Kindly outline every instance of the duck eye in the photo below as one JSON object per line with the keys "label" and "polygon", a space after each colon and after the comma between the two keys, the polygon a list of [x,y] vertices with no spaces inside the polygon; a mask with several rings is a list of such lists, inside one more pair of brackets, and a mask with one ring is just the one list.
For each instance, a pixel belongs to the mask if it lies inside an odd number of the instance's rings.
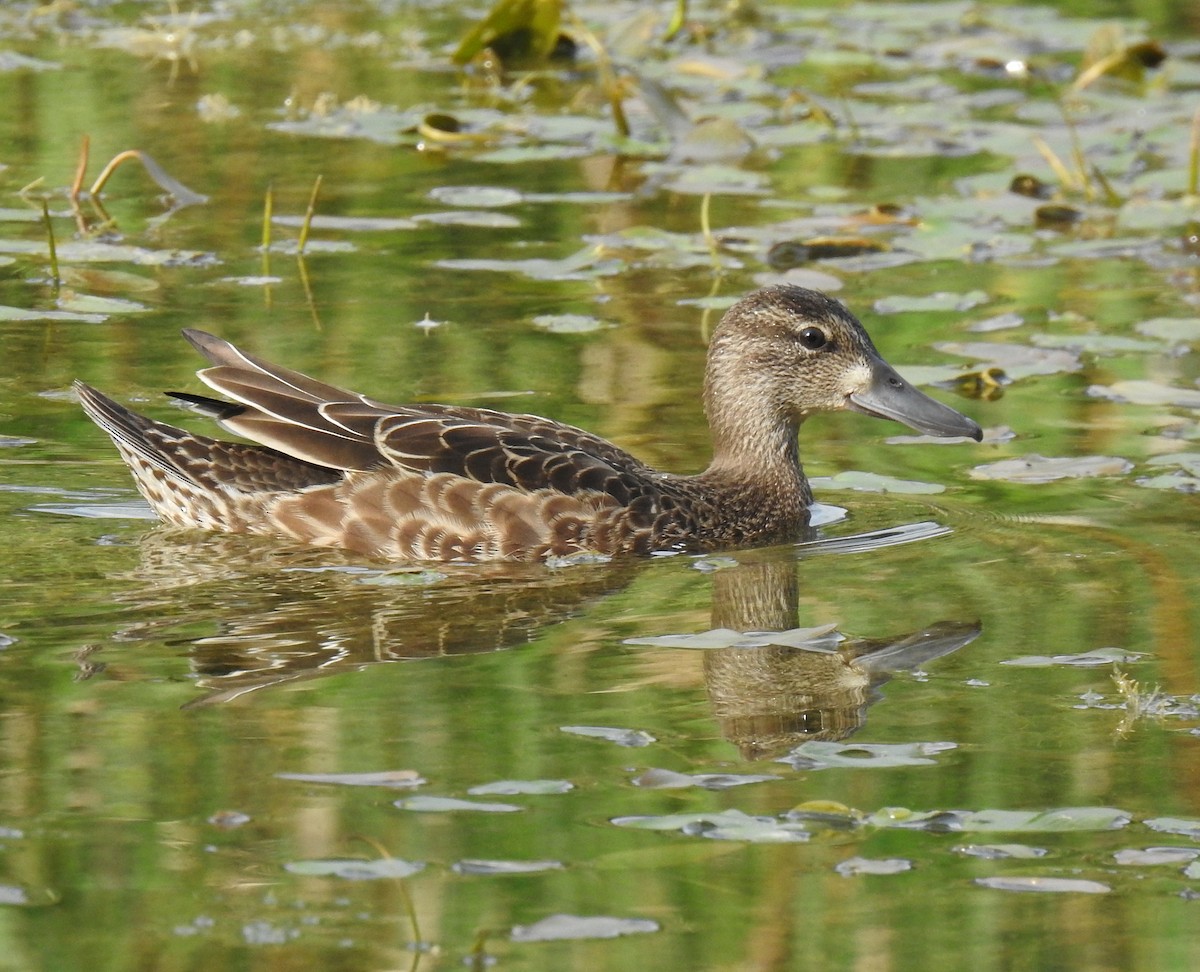
{"label": "duck eye", "polygon": [[827,343],[828,339],[824,331],[817,327],[807,327],[800,332],[799,337],[799,342],[805,349],[814,351],[823,348]]}

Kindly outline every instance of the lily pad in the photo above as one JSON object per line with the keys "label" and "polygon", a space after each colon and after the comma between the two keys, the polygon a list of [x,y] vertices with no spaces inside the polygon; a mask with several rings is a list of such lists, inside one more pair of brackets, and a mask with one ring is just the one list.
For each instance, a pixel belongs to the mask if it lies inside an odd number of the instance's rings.
{"label": "lily pad", "polygon": [[39,310],[0,305],[0,321],[54,321],[98,324],[103,323],[108,319],[107,315],[98,313],[76,312],[67,310],[49,309]]}
{"label": "lily pad", "polygon": [[922,296],[913,296],[899,295],[878,299],[873,306],[876,313],[885,314],[924,312],[964,312],[987,302],[991,299],[984,291],[975,290],[964,294],[943,292]]}
{"label": "lily pad", "polygon": [[1090,668],[1095,667],[1109,667],[1115,664],[1128,664],[1136,662],[1145,657],[1144,653],[1133,652],[1113,647],[1107,647],[1076,654],[1040,655],[1032,655],[1002,660],[1000,664],[1019,667],[1043,667],[1060,666]]}
{"label": "lily pad", "polygon": [[647,746],[657,741],[652,735],[640,730],[595,726],[562,726],[561,731],[575,735],[601,739],[627,748],[639,748]]}
{"label": "lily pad", "polygon": [[864,875],[892,875],[907,872],[913,868],[912,861],[901,858],[872,859],[860,857],[853,857],[838,863],[835,867],[836,872],[845,877]]}
{"label": "lily pad", "polygon": [[580,916],[565,914],[555,914],[532,924],[515,926],[509,935],[514,942],[530,942],[587,939],[610,939],[632,934],[642,934],[660,931],[658,922],[648,919],[614,917],[610,916]]}
{"label": "lily pad", "polygon": [[454,863],[450,869],[460,874],[497,876],[534,874],[563,869],[563,864],[558,860],[529,860],[523,861],[503,860],[466,859]]}
{"label": "lily pad", "polygon": [[1135,330],[1139,333],[1168,341],[1189,342],[1200,341],[1200,318],[1153,318],[1135,324]]}
{"label": "lily pad", "polygon": [[412,218],[351,216],[343,216],[323,214],[314,214],[310,216],[298,215],[274,215],[271,222],[276,225],[299,228],[307,224],[313,228],[352,232],[412,230],[419,224]]}
{"label": "lily pad", "polygon": [[489,803],[434,796],[419,795],[394,801],[394,805],[399,809],[417,812],[436,813],[463,812],[501,813],[518,812],[524,810],[521,806],[503,803]]}
{"label": "lily pad", "polygon": [[1046,849],[1023,844],[970,844],[954,847],[955,851],[966,856],[989,860],[1012,859],[1036,859],[1046,856],[1048,852]]}
{"label": "lily pad", "polygon": [[811,477],[810,482],[814,489],[849,490],[860,492],[908,494],[913,495],[931,495],[945,492],[944,485],[902,479],[864,471],[844,471],[829,477]]}
{"label": "lily pad", "polygon": [[977,342],[940,342],[934,346],[939,351],[964,357],[976,362],[975,370],[998,369],[1014,381],[1036,376],[1077,372],[1084,366],[1077,352],[1061,348],[1043,348],[1020,344]]}
{"label": "lily pad", "polygon": [[426,865],[422,862],[413,862],[392,858],[369,860],[343,859],[323,859],[292,862],[285,864],[285,870],[293,874],[312,877],[330,876],[354,880],[401,879],[409,877],[422,871]]}
{"label": "lily pad", "polygon": [[704,773],[686,774],[663,769],[652,768],[645,771],[632,781],[636,786],[647,789],[684,789],[694,787],[711,790],[721,790],[756,783],[778,780],[779,776],[771,774],[736,774]]}
{"label": "lily pad", "polygon": [[885,808],[868,817],[868,824],[882,828],[926,830],[937,832],[1089,832],[1119,829],[1128,825],[1131,819],[1128,813],[1119,809],[1103,807],[1072,807],[1040,811],[986,810],[978,811],[948,810],[916,812],[901,808]]}
{"label": "lily pad", "polygon": [[437,266],[447,269],[470,271],[489,271],[521,274],[534,280],[581,280],[614,275],[624,267],[621,261],[602,257],[596,248],[588,247],[570,256],[557,260],[535,258],[509,261],[496,259],[446,259],[437,261]]}
{"label": "lily pad", "polygon": [[756,843],[787,843],[808,842],[815,829],[803,820],[781,821],[771,816],[752,816],[734,808],[721,812],[619,817],[610,821],[616,826],[636,829],[670,831],[678,831],[684,835],[700,837],[710,840]]}
{"label": "lily pad", "polygon": [[1149,380],[1128,380],[1116,382],[1109,386],[1093,385],[1086,390],[1089,396],[1107,399],[1111,401],[1140,405],[1169,406],[1200,409],[1200,390],[1179,388]]}
{"label": "lily pad", "polygon": [[1200,819],[1190,818],[1158,817],[1143,821],[1144,825],[1150,829],[1158,832],[1175,834],[1189,837],[1196,840],[1200,840]]}
{"label": "lily pad", "polygon": [[454,210],[441,212],[417,214],[412,219],[417,225],[424,224],[443,226],[454,226],[471,228],[500,229],[517,228],[521,226],[521,220],[510,214],[486,210]]}
{"label": "lily pad", "polygon": [[522,201],[522,193],[509,188],[500,187],[461,185],[435,187],[429,191],[429,197],[438,202],[454,206],[473,207],[501,207],[514,205]]}
{"label": "lily pad", "polygon": [[577,334],[594,332],[606,326],[602,321],[592,316],[579,314],[547,314],[534,317],[532,322],[537,327],[550,333],[559,334]]}
{"label": "lily pad", "polygon": [[1083,879],[1073,879],[1053,877],[1021,876],[994,876],[975,879],[975,884],[996,890],[1019,892],[1068,893],[1102,894],[1111,892],[1111,887],[1102,883]]}
{"label": "lily pad", "polygon": [[1041,484],[1065,479],[1123,475],[1132,470],[1133,464],[1124,458],[1104,456],[1048,457],[1032,454],[1022,458],[1005,460],[972,468],[969,474],[972,478],[982,480],[997,480],[1016,483]]}
{"label": "lily pad", "polygon": [[810,740],[793,749],[787,756],[776,760],[798,770],[817,770],[839,768],[870,769],[934,765],[933,757],[957,748],[957,743],[947,742],[887,744],[850,743]]}
{"label": "lily pad", "polygon": [[69,292],[62,294],[58,301],[59,308],[65,311],[92,315],[97,314],[109,315],[116,314],[144,313],[152,309],[145,305],[134,301],[118,298]]}
{"label": "lily pad", "polygon": [[496,795],[520,795],[527,794],[536,795],[561,794],[573,790],[575,785],[567,780],[503,780],[471,787],[467,792],[473,796]]}
{"label": "lily pad", "polygon": [[1127,866],[1137,866],[1188,865],[1200,857],[1200,850],[1182,847],[1169,846],[1167,847],[1153,847],[1142,849],[1131,848],[1118,851],[1112,856],[1117,864]]}

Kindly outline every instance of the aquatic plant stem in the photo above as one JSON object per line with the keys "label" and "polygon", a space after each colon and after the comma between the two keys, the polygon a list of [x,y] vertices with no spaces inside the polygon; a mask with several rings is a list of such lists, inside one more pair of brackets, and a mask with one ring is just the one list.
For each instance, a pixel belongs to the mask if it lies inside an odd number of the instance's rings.
{"label": "aquatic plant stem", "polygon": [[677,0],[672,16],[663,39],[664,43],[670,42],[677,36],[685,24],[687,15],[687,0]]}
{"label": "aquatic plant stem", "polygon": [[580,19],[577,15],[573,15],[573,28],[576,34],[593,52],[596,58],[596,69],[601,88],[608,100],[618,137],[628,138],[632,132],[622,102],[622,86],[611,59],[604,45]]}
{"label": "aquatic plant stem", "polygon": [[90,135],[84,134],[81,140],[80,152],[75,174],[69,193],[69,197],[73,203],[77,202],[84,181],[89,160],[90,148]]}
{"label": "aquatic plant stem", "polygon": [[264,252],[268,251],[271,243],[271,222],[273,211],[273,184],[269,182],[265,192],[262,224],[261,247]]}
{"label": "aquatic plant stem", "polygon": [[1078,176],[1078,183],[1084,192],[1088,201],[1093,201],[1094,193],[1088,174],[1088,168],[1087,163],[1077,129],[1064,100],[1060,98],[1058,104],[1063,117],[1070,141],[1072,154]]}
{"label": "aquatic plant stem", "polygon": [[[420,946],[423,941],[415,906],[404,879],[398,878],[397,883],[409,922],[414,945]],[[360,840],[372,847],[384,860],[394,860],[393,856],[387,850],[384,846],[372,838],[360,834],[353,836],[355,840]],[[417,953],[418,957],[420,952],[418,947]]]}
{"label": "aquatic plant stem", "polygon": [[1079,188],[1070,171],[1049,145],[1039,135],[1034,135],[1032,139],[1035,146],[1057,177],[1065,190],[1069,191]]}
{"label": "aquatic plant stem", "polygon": [[719,264],[717,250],[717,244],[711,230],[710,209],[712,193],[705,193],[702,198],[700,213],[701,229],[703,237],[715,264]]}
{"label": "aquatic plant stem", "polygon": [[43,197],[42,204],[42,216],[47,235],[52,279],[56,299],[60,285],[60,277],[55,238],[47,201]]}
{"label": "aquatic plant stem", "polygon": [[323,176],[319,173],[314,183],[307,208],[301,228],[298,243],[298,254],[302,256],[305,250]]}

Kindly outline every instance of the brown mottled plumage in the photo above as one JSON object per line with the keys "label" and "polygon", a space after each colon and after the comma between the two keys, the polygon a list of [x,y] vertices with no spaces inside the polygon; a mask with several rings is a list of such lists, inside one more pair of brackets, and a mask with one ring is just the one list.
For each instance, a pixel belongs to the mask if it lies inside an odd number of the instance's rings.
{"label": "brown mottled plumage", "polygon": [[262,444],[226,443],[139,416],[79,381],[75,384],[86,413],[111,436],[143,495],[161,518],[177,526],[276,535],[387,559],[469,560],[528,559],[586,551],[615,554],[671,549],[701,550],[784,542],[798,538],[806,526],[812,497],[798,459],[797,426],[812,413],[848,409],[897,420],[934,435],[982,437],[978,425],[913,388],[882,360],[860,323],[839,303],[817,292],[787,286],[757,290],[730,308],[712,337],[706,374],[705,406],[714,438],[714,460],[699,476],[677,476],[655,471],[621,449],[585,431],[532,415],[441,405],[390,406],[255,358],[211,334],[189,329],[183,335],[214,365],[199,372],[202,381],[237,404],[191,395],[174,395],[216,418],[223,428]]}

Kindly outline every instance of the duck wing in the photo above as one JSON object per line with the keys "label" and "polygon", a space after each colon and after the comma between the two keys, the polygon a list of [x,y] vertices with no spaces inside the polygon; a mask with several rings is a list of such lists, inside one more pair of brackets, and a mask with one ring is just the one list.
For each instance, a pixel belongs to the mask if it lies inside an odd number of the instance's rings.
{"label": "duck wing", "polygon": [[197,373],[207,385],[238,404],[231,404],[193,395],[171,393],[215,418],[226,429],[308,463],[349,472],[395,467],[423,474],[448,473],[483,483],[498,483],[527,491],[546,489],[571,495],[581,492],[606,493],[622,504],[645,492],[655,492],[654,471],[622,449],[586,431],[532,415],[516,415],[487,409],[434,405],[391,406],[257,358],[206,332],[187,328],[183,335],[214,365]]}

